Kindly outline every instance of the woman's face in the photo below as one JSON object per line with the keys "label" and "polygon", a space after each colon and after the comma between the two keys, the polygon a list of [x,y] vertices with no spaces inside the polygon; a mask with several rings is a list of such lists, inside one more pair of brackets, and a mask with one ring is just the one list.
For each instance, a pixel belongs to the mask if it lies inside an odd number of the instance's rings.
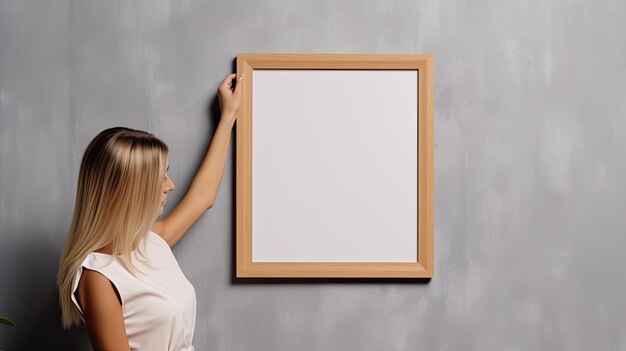
{"label": "woman's face", "polygon": [[162,213],[166,204],[167,192],[172,190],[176,187],[172,181],[167,173],[167,170],[169,170],[169,158],[166,173],[166,180],[163,188],[160,206],[160,213]]}

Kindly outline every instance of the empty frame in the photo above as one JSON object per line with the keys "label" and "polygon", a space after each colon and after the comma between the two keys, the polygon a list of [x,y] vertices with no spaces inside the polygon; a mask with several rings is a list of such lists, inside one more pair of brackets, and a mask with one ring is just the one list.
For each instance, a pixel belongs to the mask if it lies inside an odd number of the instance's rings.
{"label": "empty frame", "polygon": [[237,73],[245,75],[244,97],[236,123],[236,248],[236,277],[416,278],[433,276],[433,135],[434,84],[432,55],[397,54],[238,54]]}

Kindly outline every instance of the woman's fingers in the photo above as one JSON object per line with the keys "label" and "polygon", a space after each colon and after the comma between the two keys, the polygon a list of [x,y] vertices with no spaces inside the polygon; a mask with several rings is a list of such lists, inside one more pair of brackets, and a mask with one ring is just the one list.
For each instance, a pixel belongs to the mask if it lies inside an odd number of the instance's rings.
{"label": "woman's fingers", "polygon": [[238,112],[242,101],[244,78],[242,73],[237,79],[235,85],[235,89],[232,89],[232,81],[238,75],[233,73],[226,76],[218,88],[218,96],[220,107],[223,113],[234,116],[236,118]]}
{"label": "woman's fingers", "polygon": [[237,78],[238,82],[236,85],[234,91],[232,88],[232,79],[236,77],[236,73],[231,73],[233,74],[228,74],[225,79],[221,82],[220,88],[224,90],[227,89],[232,93],[234,94],[238,94],[240,93],[242,89],[243,79],[243,74],[240,75],[238,79]]}
{"label": "woman's fingers", "polygon": [[234,94],[238,94],[242,92],[241,91],[243,86],[244,77],[243,74],[241,74],[236,85],[234,92]]}
{"label": "woman's fingers", "polygon": [[234,73],[230,74],[228,74],[222,82],[220,86],[223,87],[230,89],[232,85],[232,79],[237,75]]}
{"label": "woman's fingers", "polygon": [[234,73],[230,73],[232,74],[228,74],[224,79],[222,83],[223,84],[230,82],[231,82],[231,80],[237,75]]}

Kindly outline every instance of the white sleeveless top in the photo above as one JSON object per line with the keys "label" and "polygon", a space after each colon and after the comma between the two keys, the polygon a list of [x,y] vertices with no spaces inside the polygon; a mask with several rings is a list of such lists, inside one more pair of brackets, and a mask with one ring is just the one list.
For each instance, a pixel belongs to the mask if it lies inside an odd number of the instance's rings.
{"label": "white sleeveless top", "polygon": [[129,272],[118,257],[96,252],[89,253],[76,273],[73,284],[71,298],[82,315],[82,311],[74,294],[76,290],[84,267],[100,272],[114,284],[120,295],[126,332],[131,350],[168,351],[194,351],[192,341],[195,327],[196,311],[196,296],[194,287],[186,278],[167,242],[156,233],[149,231],[147,236],[145,253],[151,262],[147,262],[136,250],[132,252],[133,262],[143,272],[138,272],[139,280]]}

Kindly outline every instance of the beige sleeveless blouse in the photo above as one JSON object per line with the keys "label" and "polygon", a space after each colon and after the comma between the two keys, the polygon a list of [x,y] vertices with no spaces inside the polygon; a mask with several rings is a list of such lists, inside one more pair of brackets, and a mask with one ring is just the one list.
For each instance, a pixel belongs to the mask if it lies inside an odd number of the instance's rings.
{"label": "beige sleeveless blouse", "polygon": [[74,295],[84,267],[99,272],[108,278],[116,287],[120,295],[125,326],[131,350],[168,351],[194,351],[192,341],[195,327],[196,311],[196,297],[195,290],[182,271],[167,242],[156,233],[149,231],[146,241],[146,254],[151,261],[147,263],[137,250],[133,251],[133,263],[144,273],[138,273],[138,278],[134,277],[117,257],[97,252],[89,253],[76,273],[71,297],[82,315],[82,311]]}

